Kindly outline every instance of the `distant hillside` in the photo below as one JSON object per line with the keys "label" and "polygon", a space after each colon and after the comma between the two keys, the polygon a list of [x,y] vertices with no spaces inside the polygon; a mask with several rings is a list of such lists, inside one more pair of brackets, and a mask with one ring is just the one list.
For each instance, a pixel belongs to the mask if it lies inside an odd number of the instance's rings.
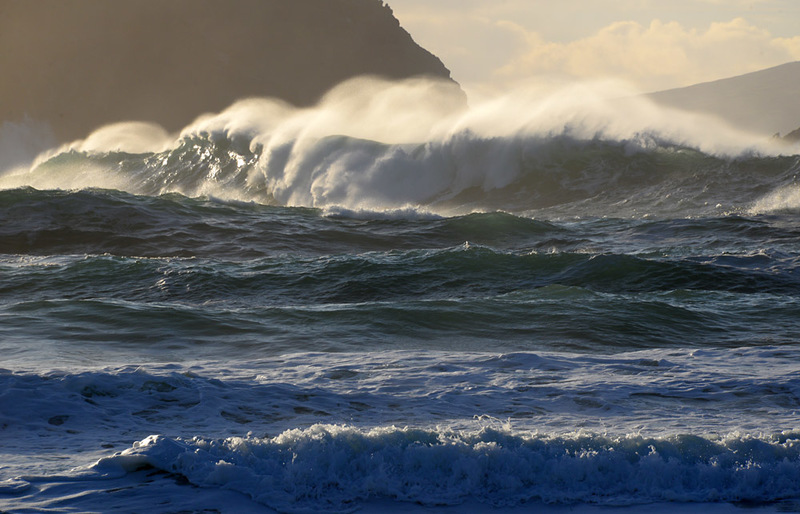
{"label": "distant hillside", "polygon": [[310,105],[335,84],[357,75],[376,74],[390,79],[426,75],[448,79],[451,75],[439,59],[416,44],[395,18],[390,8],[377,0],[0,0],[0,121],[18,121],[26,117],[50,122],[59,140],[79,139],[98,126],[120,120],[155,121],[174,132],[202,113],[221,110],[239,98],[250,96],[274,96],[300,106]]}
{"label": "distant hillside", "polygon": [[800,127],[800,61],[787,64],[735,77],[649,94],[648,97],[660,104],[681,109],[709,113],[717,116],[737,127],[766,135],[772,135],[779,132],[785,134]]}
{"label": "distant hillside", "polygon": [[793,143],[800,142],[800,128],[799,128],[785,135],[782,139],[787,142],[789,143]]}

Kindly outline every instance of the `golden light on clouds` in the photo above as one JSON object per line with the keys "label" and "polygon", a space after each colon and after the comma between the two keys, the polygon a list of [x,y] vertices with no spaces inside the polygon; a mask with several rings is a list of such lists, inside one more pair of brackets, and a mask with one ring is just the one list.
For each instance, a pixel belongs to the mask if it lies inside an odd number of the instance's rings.
{"label": "golden light on clouds", "polygon": [[511,82],[542,74],[556,74],[579,78],[613,77],[629,81],[646,91],[682,85],[675,82],[695,83],[747,72],[756,69],[800,59],[800,38],[775,38],[767,31],[751,25],[743,17],[727,22],[712,23],[706,30],[688,29],[676,22],[665,23],[655,19],[648,27],[633,21],[620,21],[606,27],[591,36],[567,43],[548,42],[535,33],[524,33],[527,49],[492,72],[492,82]]}
{"label": "golden light on clouds", "polygon": [[422,45],[439,55],[468,91],[510,89],[517,83],[543,79],[621,79],[644,91],[660,90],[742,74],[800,59],[800,7],[800,3],[781,0],[748,0],[725,2],[710,0],[678,0],[668,3],[645,0],[614,2],[598,0],[589,4],[575,0],[548,2],[509,0],[493,3],[477,0],[465,0],[457,5],[446,0],[433,5],[419,0],[392,0],[391,4],[401,22]]}

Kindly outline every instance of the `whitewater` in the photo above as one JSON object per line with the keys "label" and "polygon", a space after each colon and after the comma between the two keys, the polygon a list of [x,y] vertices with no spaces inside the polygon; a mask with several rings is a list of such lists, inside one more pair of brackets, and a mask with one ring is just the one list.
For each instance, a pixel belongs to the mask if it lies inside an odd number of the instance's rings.
{"label": "whitewater", "polygon": [[465,105],[454,85],[425,79],[394,82],[360,77],[337,86],[314,107],[300,109],[267,97],[243,99],[221,113],[207,113],[174,135],[150,123],[126,122],[102,127],[78,141],[56,146],[46,125],[30,120],[2,125],[0,146],[0,510],[14,512],[259,512],[479,512],[663,512],[800,511],[800,217],[800,147],[737,130],[705,116],[660,108],[616,82],[533,87]]}

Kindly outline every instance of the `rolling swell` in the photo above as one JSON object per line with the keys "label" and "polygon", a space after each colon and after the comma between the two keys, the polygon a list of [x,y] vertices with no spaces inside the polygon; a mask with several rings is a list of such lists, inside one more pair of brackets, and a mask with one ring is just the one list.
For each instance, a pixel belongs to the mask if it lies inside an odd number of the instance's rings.
{"label": "rolling swell", "polygon": [[331,209],[290,208],[207,198],[190,198],[177,194],[145,196],[110,190],[42,191],[27,187],[0,191],[0,251],[5,254],[56,255],[80,254],[155,257],[198,257],[243,260],[292,253],[298,255],[326,255],[339,253],[442,248],[468,243],[503,251],[596,254],[611,253],[658,256],[709,256],[741,253],[741,240],[747,240],[751,250],[790,255],[800,239],[800,232],[790,217],[770,215],[732,215],[662,219],[657,217],[628,220],[608,217],[546,221],[498,211],[446,217],[409,210],[388,211],[384,213]]}
{"label": "rolling swell", "polygon": [[566,349],[591,352],[679,345],[785,344],[791,342],[794,321],[800,312],[796,249],[800,233],[786,217],[774,216],[652,220],[589,219],[584,221],[546,222],[499,212],[451,217],[294,208],[168,195],[152,197],[105,190],[43,191],[25,188],[0,192],[0,246],[6,254],[0,260],[0,300],[5,338],[27,337],[130,348],[144,347],[218,351],[229,346],[244,354],[282,353],[300,346],[317,351],[347,351],[362,344],[450,348],[455,340],[464,349],[480,350],[487,339],[503,350]]}
{"label": "rolling swell", "polygon": [[368,215],[363,218],[354,212],[336,211],[329,213],[315,209],[274,207],[254,203],[226,202],[205,198],[192,199],[176,194],[148,197],[110,190],[40,191],[30,188],[0,191],[0,247],[6,254],[109,254],[123,256],[164,257],[206,257],[238,260],[284,254],[323,254],[420,248],[459,244],[471,240],[506,248],[560,233],[564,230],[553,224],[499,212],[444,218],[438,216],[406,217],[406,213],[390,216]]}
{"label": "rolling swell", "polygon": [[[730,255],[669,259],[610,254],[511,252],[465,244],[438,250],[377,251],[356,255],[336,255],[313,257],[276,256],[237,262],[208,261],[201,259],[118,257],[106,255],[32,259],[25,263],[12,257],[4,265],[8,271],[3,289],[9,292],[30,291],[31,297],[74,287],[71,297],[80,297],[80,285],[94,275],[99,283],[86,290],[94,294],[106,294],[119,299],[201,302],[217,298],[236,303],[237,298],[244,302],[303,304],[313,297],[312,303],[361,303],[406,298],[429,299],[494,296],[551,286],[578,287],[589,291],[618,294],[688,290],[750,294],[766,292],[796,297],[800,292],[796,257],[778,254]],[[25,264],[15,270],[17,261]],[[49,280],[37,281],[50,275]]]}

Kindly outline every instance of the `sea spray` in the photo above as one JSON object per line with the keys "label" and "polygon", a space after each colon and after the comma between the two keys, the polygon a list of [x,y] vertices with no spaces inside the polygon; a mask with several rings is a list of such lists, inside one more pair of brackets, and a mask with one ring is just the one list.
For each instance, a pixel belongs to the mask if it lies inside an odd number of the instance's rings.
{"label": "sea spray", "polygon": [[[378,210],[424,207],[446,213],[500,208],[521,211],[586,200],[600,195],[606,204],[641,193],[636,182],[650,186],[648,204],[687,189],[685,200],[696,207],[719,204],[719,198],[699,198],[699,184],[690,184],[675,172],[690,174],[697,167],[720,169],[720,181],[739,174],[752,160],[765,159],[786,150],[698,116],[665,110],[613,84],[575,86],[557,91],[519,91],[460,111],[450,84],[419,80],[396,83],[363,78],[347,82],[330,92],[316,107],[301,110],[270,99],[245,99],[219,114],[204,115],[180,133],[167,151],[162,148],[171,138],[155,126],[123,124],[102,129],[82,141],[67,146],[66,153],[43,159],[29,171],[8,173],[0,179],[2,187],[32,186],[41,189],[107,188],[152,195],[176,192],[189,196],[207,196],[280,205]],[[795,161],[769,164],[788,175]],[[774,174],[761,180],[787,180]],[[747,206],[720,204],[728,210]],[[740,202],[756,201],[749,195]],[[630,208],[629,214],[646,214]],[[611,214],[594,210],[593,215]]]}
{"label": "sea spray", "polygon": [[282,512],[346,511],[368,499],[389,499],[432,505],[456,505],[468,499],[492,506],[515,506],[530,502],[570,504],[582,502],[621,506],[655,502],[692,502],[725,501],[766,502],[800,495],[800,441],[796,432],[765,439],[736,436],[714,439],[685,435],[663,438],[647,438],[639,436],[612,437],[587,434],[553,436],[525,434],[491,428],[475,431],[424,430],[390,427],[366,430],[340,426],[316,425],[304,430],[290,430],[270,439],[247,438],[173,440],[154,435],[134,444],[132,448],[96,463],[95,470],[102,473],[118,468],[131,470],[143,464],[183,476],[197,486],[234,489]]}

